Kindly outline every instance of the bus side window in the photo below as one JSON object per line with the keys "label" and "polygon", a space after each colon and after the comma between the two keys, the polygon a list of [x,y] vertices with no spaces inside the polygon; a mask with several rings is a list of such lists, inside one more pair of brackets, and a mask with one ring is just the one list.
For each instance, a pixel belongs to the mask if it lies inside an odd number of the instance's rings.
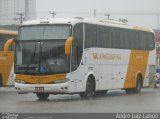
{"label": "bus side window", "polygon": [[135,32],[134,47],[133,49],[138,50],[140,46],[140,42],[139,44],[140,40],[139,39],[139,35],[138,31],[133,31],[131,32]]}
{"label": "bus side window", "polygon": [[120,30],[117,28],[113,28],[115,27],[111,28],[110,29],[110,33],[111,31],[110,35],[112,40],[112,47],[115,48],[119,48],[120,42],[119,38],[120,36]]}
{"label": "bus side window", "polygon": [[109,39],[109,31],[107,27],[103,26],[98,26],[97,29],[97,46],[103,48],[110,48],[111,46],[111,39]]}
{"label": "bus side window", "polygon": [[80,63],[82,57],[83,49],[83,24],[81,23],[77,24],[76,24],[73,31],[73,35],[72,50],[72,71],[77,69]]}
{"label": "bus side window", "polygon": [[128,30],[129,38],[130,49],[135,49],[135,48],[136,44],[135,46],[136,38],[136,32],[131,30]]}
{"label": "bus side window", "polygon": [[3,50],[4,42],[2,39],[0,42],[0,51],[2,51]]}
{"label": "bus side window", "polygon": [[140,47],[139,45],[139,50],[145,50],[146,48],[146,47],[145,43],[146,45],[144,32],[140,31],[142,32],[139,32],[139,41]]}
{"label": "bus side window", "polygon": [[[0,50],[3,50],[4,48],[4,44],[5,46],[6,41],[12,38],[16,38],[16,35],[4,34],[0,34]],[[16,45],[12,44],[9,49],[11,51],[13,51],[15,46]]]}
{"label": "bus side window", "polygon": [[16,44],[12,44],[9,49],[10,51],[14,51],[15,45]]}
{"label": "bus side window", "polygon": [[[15,46],[14,42],[10,47],[10,51],[14,51],[15,47]],[[16,39],[18,37],[16,35],[12,35],[9,37]]]}
{"label": "bus side window", "polygon": [[129,49],[130,47],[129,38],[128,34],[128,30],[124,29],[121,29],[120,32],[120,48],[123,49]]}
{"label": "bus side window", "polygon": [[96,47],[97,47],[97,26],[93,24],[85,24],[85,48]]}
{"label": "bus side window", "polygon": [[147,47],[148,50],[153,50],[155,48],[154,39],[154,34],[152,33],[146,33],[146,37]]}
{"label": "bus side window", "polygon": [[5,42],[7,41],[5,37],[5,35],[1,35],[0,40],[0,50],[2,51],[4,48]]}

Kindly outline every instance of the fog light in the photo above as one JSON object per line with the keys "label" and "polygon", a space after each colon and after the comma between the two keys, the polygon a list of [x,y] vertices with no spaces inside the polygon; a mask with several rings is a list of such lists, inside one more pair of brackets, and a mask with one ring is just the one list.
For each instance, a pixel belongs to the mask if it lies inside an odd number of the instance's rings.
{"label": "fog light", "polygon": [[64,83],[68,81],[68,79],[62,79],[64,80],[60,80],[54,81],[55,84],[62,83]]}
{"label": "fog light", "polygon": [[21,80],[15,80],[16,83],[26,84],[26,82]]}

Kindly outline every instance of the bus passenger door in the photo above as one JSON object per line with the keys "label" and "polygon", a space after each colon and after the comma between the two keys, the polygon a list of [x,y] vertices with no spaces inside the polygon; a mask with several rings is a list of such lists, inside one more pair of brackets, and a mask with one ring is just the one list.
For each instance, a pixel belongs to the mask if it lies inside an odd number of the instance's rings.
{"label": "bus passenger door", "polygon": [[82,80],[86,79],[83,77],[85,77],[84,72],[84,67],[85,66],[81,65],[80,61],[81,62],[82,53],[82,49],[79,45],[77,41],[78,40],[73,40],[72,44],[72,48],[71,63],[71,81],[70,85],[73,85],[69,87],[72,87],[72,91],[82,91],[83,87],[83,85],[84,85]]}

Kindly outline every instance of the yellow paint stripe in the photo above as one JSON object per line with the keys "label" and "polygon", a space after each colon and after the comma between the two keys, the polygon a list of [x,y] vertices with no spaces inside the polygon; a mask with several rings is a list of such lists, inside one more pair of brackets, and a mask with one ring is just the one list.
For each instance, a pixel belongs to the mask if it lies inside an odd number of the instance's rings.
{"label": "yellow paint stripe", "polygon": [[132,88],[136,87],[136,82],[138,73],[141,73],[142,75],[143,81],[146,73],[146,70],[148,61],[149,51],[148,51],[132,50],[130,56],[130,58],[127,72],[124,85],[123,89],[124,88]]}
{"label": "yellow paint stripe", "polygon": [[48,84],[53,82],[57,80],[65,80],[66,78],[66,74],[62,74],[50,75],[30,75],[16,74],[16,78],[17,80],[21,80],[31,84]]}

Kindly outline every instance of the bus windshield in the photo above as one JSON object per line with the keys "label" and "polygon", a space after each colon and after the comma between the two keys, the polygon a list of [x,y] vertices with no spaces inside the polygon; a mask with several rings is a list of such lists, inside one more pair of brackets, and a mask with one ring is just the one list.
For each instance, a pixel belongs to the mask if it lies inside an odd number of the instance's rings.
{"label": "bus windshield", "polygon": [[[61,73],[65,73],[69,72],[69,57],[65,54],[65,50],[64,49],[66,40],[70,35],[71,37],[71,27],[69,26],[59,26],[58,28],[57,24],[54,29],[54,26],[33,26],[21,27],[19,34],[18,40],[16,44],[15,57],[15,71],[16,73],[35,74],[48,74]],[[42,31],[43,28],[43,33]]]}

